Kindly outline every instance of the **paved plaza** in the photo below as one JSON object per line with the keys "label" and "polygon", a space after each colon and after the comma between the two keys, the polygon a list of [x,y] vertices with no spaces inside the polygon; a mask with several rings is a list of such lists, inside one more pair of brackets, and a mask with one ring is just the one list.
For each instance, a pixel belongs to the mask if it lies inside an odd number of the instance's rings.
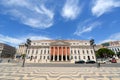
{"label": "paved plaza", "polygon": [[16,63],[1,63],[0,66],[0,80],[120,80],[120,67],[99,67],[101,68],[93,67],[19,67],[21,66],[14,64]]}

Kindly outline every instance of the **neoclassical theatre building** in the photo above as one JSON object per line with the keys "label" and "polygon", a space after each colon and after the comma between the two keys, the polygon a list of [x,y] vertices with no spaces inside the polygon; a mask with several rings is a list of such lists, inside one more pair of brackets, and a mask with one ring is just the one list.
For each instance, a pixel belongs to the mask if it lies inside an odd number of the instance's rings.
{"label": "neoclassical theatre building", "polygon": [[74,63],[76,61],[82,60],[86,61],[88,60],[92,60],[96,61],[96,59],[95,54],[93,49],[90,45],[90,42],[87,40],[32,40],[31,44],[32,45],[28,47],[27,51],[26,52],[26,48],[24,44],[20,44],[18,49],[18,53],[22,54],[26,53],[27,56],[26,59],[27,62],[42,63],[60,62],[67,62]]}

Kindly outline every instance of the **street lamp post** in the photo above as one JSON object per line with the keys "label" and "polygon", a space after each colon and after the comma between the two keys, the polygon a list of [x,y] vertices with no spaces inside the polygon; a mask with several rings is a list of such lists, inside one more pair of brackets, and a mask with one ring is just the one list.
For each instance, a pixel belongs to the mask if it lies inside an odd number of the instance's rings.
{"label": "street lamp post", "polygon": [[23,55],[23,62],[22,67],[24,67],[25,62],[25,58],[26,56],[28,47],[31,45],[31,40],[29,39],[28,38],[25,44],[26,48],[26,54],[24,54]]}

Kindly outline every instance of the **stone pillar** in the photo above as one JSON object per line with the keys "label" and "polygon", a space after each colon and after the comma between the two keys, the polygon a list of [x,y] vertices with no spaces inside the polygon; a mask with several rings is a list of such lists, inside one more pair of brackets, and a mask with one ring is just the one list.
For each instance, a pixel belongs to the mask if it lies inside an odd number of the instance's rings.
{"label": "stone pillar", "polygon": [[53,61],[55,61],[55,47],[53,47]]}
{"label": "stone pillar", "polygon": [[67,60],[67,47],[65,47],[66,55],[66,62]]}
{"label": "stone pillar", "polygon": [[63,61],[63,47],[61,45],[61,53],[62,51],[61,61]]}
{"label": "stone pillar", "polygon": [[59,45],[57,48],[58,52],[57,50],[58,53],[57,54],[57,61],[59,61]]}

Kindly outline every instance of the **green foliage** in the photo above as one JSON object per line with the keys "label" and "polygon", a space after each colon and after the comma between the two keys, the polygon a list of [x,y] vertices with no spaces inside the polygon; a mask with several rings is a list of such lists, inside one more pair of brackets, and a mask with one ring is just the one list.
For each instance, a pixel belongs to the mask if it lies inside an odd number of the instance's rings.
{"label": "green foliage", "polygon": [[21,55],[23,59],[24,58],[26,57],[26,54],[23,54]]}
{"label": "green foliage", "polygon": [[107,43],[103,43],[102,45],[105,46],[109,46],[111,44]]}
{"label": "green foliage", "polygon": [[117,52],[117,56],[120,57],[120,52]]}
{"label": "green foliage", "polygon": [[96,56],[96,57],[101,58],[106,58],[111,57],[115,54],[112,50],[105,48],[101,48],[97,51]]}
{"label": "green foliage", "polygon": [[91,39],[90,41],[90,45],[93,46],[95,42],[94,43],[94,39]]}
{"label": "green foliage", "polygon": [[31,45],[31,40],[29,39],[27,39],[26,43],[29,45]]}

